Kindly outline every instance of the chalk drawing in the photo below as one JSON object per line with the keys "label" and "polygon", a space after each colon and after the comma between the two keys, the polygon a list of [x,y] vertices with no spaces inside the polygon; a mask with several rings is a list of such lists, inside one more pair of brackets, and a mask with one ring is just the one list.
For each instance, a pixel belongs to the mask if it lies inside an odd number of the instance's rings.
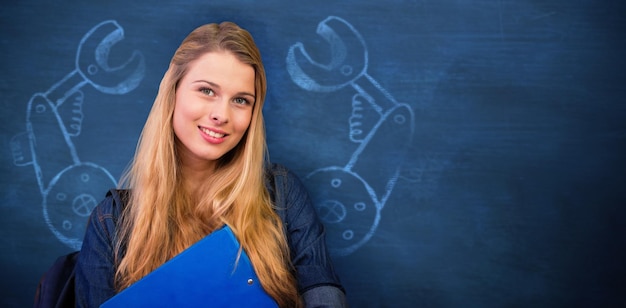
{"label": "chalk drawing", "polygon": [[368,241],[376,231],[381,217],[381,212],[393,189],[400,174],[400,168],[412,140],[415,125],[413,112],[409,105],[397,102],[378,82],[367,73],[368,65],[368,49],[362,36],[350,23],[338,17],[330,16],[318,24],[317,33],[329,44],[330,60],[325,63],[317,62],[305,49],[302,43],[298,42],[291,46],[286,57],[286,66],[292,80],[304,90],[316,92],[333,92],[350,85],[356,92],[351,101],[352,111],[348,119],[350,140],[359,144],[346,165],[326,167],[315,170],[305,177],[308,187],[315,187],[312,196],[317,212],[327,228],[329,248],[332,254],[344,256],[352,253]]}
{"label": "chalk drawing", "polygon": [[124,37],[124,30],[116,21],[108,20],[98,24],[85,34],[78,45],[74,69],[45,92],[34,94],[28,103],[26,121],[26,132],[15,135],[10,142],[15,166],[33,166],[43,201],[43,217],[50,230],[61,242],[74,249],[80,249],[88,216],[104,193],[103,188],[115,187],[116,180],[105,168],[94,163],[81,161],[72,138],[80,136],[84,115],[83,110],[84,94],[80,89],[86,85],[90,85],[102,93],[119,95],[127,93],[138,86],[145,74],[145,62],[142,54],[138,51],[134,51],[127,61],[118,66],[110,66],[108,61],[110,49]]}

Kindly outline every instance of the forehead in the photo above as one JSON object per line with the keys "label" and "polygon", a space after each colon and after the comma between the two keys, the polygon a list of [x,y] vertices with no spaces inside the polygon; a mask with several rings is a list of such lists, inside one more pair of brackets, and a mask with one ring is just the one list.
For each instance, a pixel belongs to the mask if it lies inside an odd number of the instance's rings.
{"label": "forehead", "polygon": [[254,86],[255,72],[252,66],[241,61],[232,53],[228,51],[213,51],[204,54],[197,59],[189,63],[187,73],[183,79],[192,80],[204,80],[223,85],[231,84],[239,87],[243,87],[254,90]]}

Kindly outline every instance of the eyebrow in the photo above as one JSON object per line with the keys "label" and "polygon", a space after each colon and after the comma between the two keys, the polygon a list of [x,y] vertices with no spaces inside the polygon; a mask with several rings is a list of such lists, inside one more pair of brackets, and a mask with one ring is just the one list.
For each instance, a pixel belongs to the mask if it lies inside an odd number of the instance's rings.
{"label": "eyebrow", "polygon": [[[216,89],[221,89],[219,85],[215,83],[205,80],[195,80],[197,81],[193,81],[192,84],[197,83],[205,83]],[[256,96],[253,94],[248,92],[242,91],[240,92],[238,92],[237,95],[246,96],[248,96],[252,97],[255,102],[256,100]]]}

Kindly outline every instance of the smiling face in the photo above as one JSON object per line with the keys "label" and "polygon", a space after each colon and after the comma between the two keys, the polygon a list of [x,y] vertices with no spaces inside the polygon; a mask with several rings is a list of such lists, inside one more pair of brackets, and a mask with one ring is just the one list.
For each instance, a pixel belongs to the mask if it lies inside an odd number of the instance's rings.
{"label": "smiling face", "polygon": [[234,148],[241,140],[250,124],[255,100],[255,72],[252,66],[243,63],[235,57],[232,53],[224,51],[208,52],[188,65],[188,73],[179,81],[176,91],[176,100],[172,123],[182,164],[196,168],[213,167],[217,160]]}

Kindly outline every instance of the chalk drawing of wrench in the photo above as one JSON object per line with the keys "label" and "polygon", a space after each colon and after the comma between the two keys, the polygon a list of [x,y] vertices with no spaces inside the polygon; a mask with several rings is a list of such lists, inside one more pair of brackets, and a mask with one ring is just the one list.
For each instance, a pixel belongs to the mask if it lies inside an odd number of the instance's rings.
{"label": "chalk drawing of wrench", "polygon": [[330,60],[326,63],[316,62],[306,51],[303,44],[299,42],[290,47],[286,60],[286,67],[293,81],[302,88],[309,91],[324,92],[331,92],[350,86],[357,92],[352,99],[352,113],[349,119],[350,139],[359,145],[345,166],[334,166],[318,169],[306,176],[304,181],[313,192],[312,196],[317,212],[327,228],[327,241],[332,254],[343,256],[351,254],[370,239],[378,227],[382,210],[394,187],[401,171],[401,166],[413,136],[414,126],[414,115],[410,105],[399,103],[377,82],[367,73],[368,63],[368,51],[364,40],[359,32],[348,22],[338,17],[330,16],[318,24],[317,34],[330,44]]}
{"label": "chalk drawing of wrench", "polygon": [[15,165],[20,166],[33,165],[39,188],[43,198],[43,216],[52,233],[62,242],[73,249],[80,249],[85,229],[87,217],[108,188],[115,186],[116,180],[106,169],[96,164],[80,160],[72,138],[80,135],[83,118],[82,110],[84,95],[80,89],[88,84],[101,92],[109,94],[125,94],[138,86],[145,73],[145,64],[143,55],[135,50],[126,62],[118,66],[110,66],[109,61],[110,48],[125,37],[123,29],[116,21],[108,20],[97,25],[84,35],[78,46],[75,61],[75,69],[44,92],[34,94],[28,103],[26,121],[26,132],[18,134],[10,141]]}

